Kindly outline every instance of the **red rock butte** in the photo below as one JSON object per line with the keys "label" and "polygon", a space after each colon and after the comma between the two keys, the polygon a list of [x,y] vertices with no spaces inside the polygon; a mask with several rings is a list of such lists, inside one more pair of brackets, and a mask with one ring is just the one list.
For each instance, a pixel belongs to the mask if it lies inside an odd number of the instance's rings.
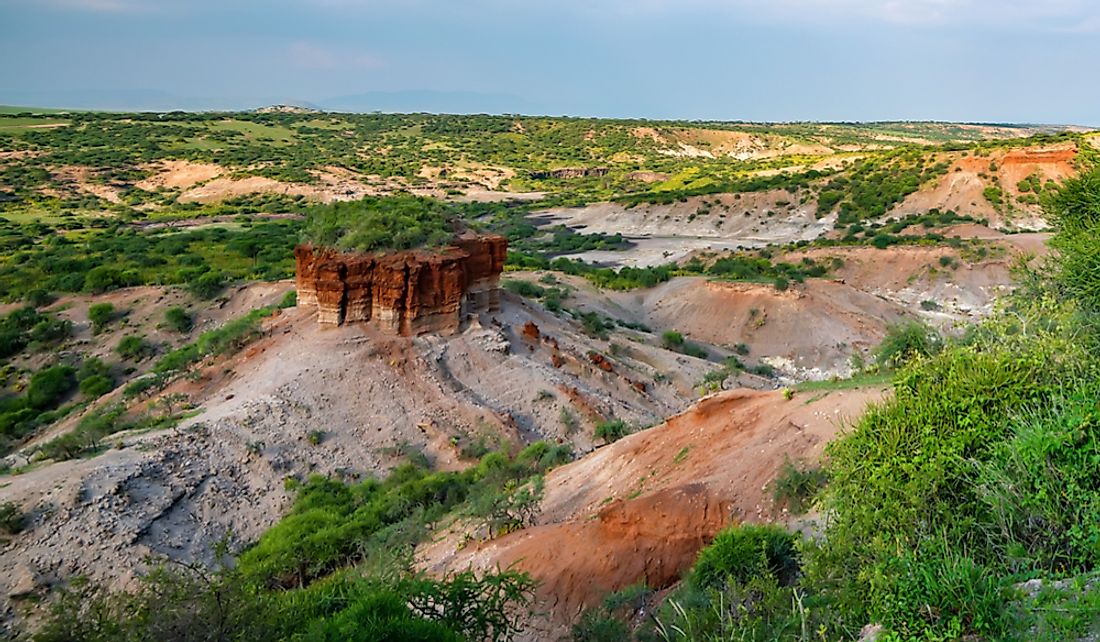
{"label": "red rock butte", "polygon": [[411,250],[383,253],[349,253],[305,244],[295,248],[298,306],[317,307],[319,324],[338,325],[356,322],[371,322],[385,332],[407,336],[429,333],[452,334],[460,329],[464,320],[475,313],[499,311],[500,305],[499,279],[506,259],[507,241],[503,236],[465,233],[456,238],[452,245],[436,250]]}

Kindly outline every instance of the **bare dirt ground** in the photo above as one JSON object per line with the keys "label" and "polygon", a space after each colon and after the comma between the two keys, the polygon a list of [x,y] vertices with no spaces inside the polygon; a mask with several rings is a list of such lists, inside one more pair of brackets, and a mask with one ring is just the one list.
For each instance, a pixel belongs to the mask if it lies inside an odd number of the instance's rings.
{"label": "bare dirt ground", "polygon": [[217,177],[224,173],[225,169],[217,165],[204,163],[197,163],[185,160],[168,160],[143,166],[142,170],[151,173],[148,177],[136,183],[135,186],[146,191],[156,191],[160,189],[187,189],[197,184],[205,182]]}
{"label": "bare dirt ground", "polygon": [[565,225],[584,233],[622,234],[637,245],[629,252],[586,252],[575,257],[611,265],[650,266],[677,261],[698,250],[730,250],[761,247],[773,243],[784,243],[818,238],[832,229],[835,217],[816,218],[816,203],[812,201],[800,205],[791,201],[793,195],[781,189],[767,192],[690,197],[686,201],[663,205],[644,204],[630,207],[615,203],[599,203],[580,208],[565,208],[540,211],[533,215],[534,220],[544,223]]}
{"label": "bare dirt ground", "polygon": [[779,392],[730,391],[708,398],[664,424],[623,439],[548,474],[541,511],[534,526],[491,541],[462,546],[462,527],[438,534],[434,541],[420,548],[418,564],[435,573],[468,569],[486,570],[515,565],[539,581],[536,606],[523,639],[555,640],[581,612],[607,595],[639,581],[656,590],[670,587],[720,529],[732,523],[785,520],[772,503],[767,489],[786,459],[816,461],[827,443],[870,402],[883,398],[882,388],[796,395],[788,400]]}
{"label": "bare dirt ground", "polygon": [[1011,268],[1020,257],[1044,251],[1047,234],[1022,235],[1004,235],[988,230],[988,236],[982,236],[982,229],[972,229],[973,236],[966,236],[966,230],[958,230],[963,238],[985,239],[987,250],[986,257],[975,256],[972,250],[924,246],[897,246],[881,250],[872,247],[824,248],[792,252],[783,259],[795,263],[805,256],[819,262],[828,262],[835,257],[843,261],[843,265],[831,271],[840,283],[904,308],[909,314],[946,329],[955,324],[966,325],[988,315],[997,299],[1013,288]]}

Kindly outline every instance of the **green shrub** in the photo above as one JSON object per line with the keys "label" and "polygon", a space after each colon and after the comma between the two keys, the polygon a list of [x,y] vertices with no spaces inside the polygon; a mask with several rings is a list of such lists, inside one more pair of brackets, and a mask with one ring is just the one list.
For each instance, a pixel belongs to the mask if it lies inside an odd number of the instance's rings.
{"label": "green shrub", "polygon": [[178,333],[188,333],[193,327],[194,323],[193,318],[189,312],[181,307],[175,306],[165,310],[164,320],[167,327]]}
{"label": "green shrub", "polygon": [[771,486],[773,499],[777,506],[784,506],[792,513],[796,515],[802,514],[817,494],[824,486],[826,482],[825,472],[819,467],[810,465],[800,466],[786,458],[783,466]]}
{"label": "green shrub", "polygon": [[24,300],[30,305],[36,308],[47,306],[57,300],[57,297],[46,290],[42,289],[35,289],[30,291],[25,295]]}
{"label": "green shrub", "polygon": [[580,621],[572,625],[570,635],[573,642],[623,642],[631,639],[631,631],[627,624],[610,614],[598,609],[589,609],[582,614]]}
{"label": "green shrub", "polygon": [[606,340],[609,335],[609,331],[614,329],[615,325],[612,320],[606,319],[596,312],[584,312],[579,314],[585,333],[590,336]]}
{"label": "green shrub", "polygon": [[506,290],[514,294],[527,298],[540,298],[546,294],[547,289],[528,281],[512,279],[507,279],[502,282],[502,287]]}
{"label": "green shrub", "polygon": [[40,349],[46,345],[51,345],[60,342],[72,334],[72,322],[66,319],[62,319],[51,317],[44,317],[30,329],[31,347]]}
{"label": "green shrub", "polygon": [[55,406],[76,387],[76,372],[72,367],[65,365],[58,365],[38,371],[31,378],[26,391],[27,404],[32,408],[42,410]]}
{"label": "green shrub", "polygon": [[563,407],[559,414],[559,418],[566,430],[567,434],[571,434],[579,428],[579,424],[577,419],[571,411],[567,408]]}
{"label": "green shrub", "polygon": [[700,359],[707,359],[709,356],[708,352],[702,347],[696,344],[689,342],[685,342],[681,349],[684,354]]}
{"label": "green shrub", "polygon": [[114,379],[111,375],[109,366],[97,358],[92,357],[84,360],[76,374],[79,390],[86,397],[90,399],[98,398],[113,389],[115,385]]}
{"label": "green shrub", "polygon": [[799,567],[799,555],[796,548],[796,536],[778,527],[769,525],[744,525],[730,528],[720,533],[710,545],[701,552],[692,570],[691,583],[700,588],[717,588],[728,582],[745,584],[756,578],[764,576],[773,578],[783,585],[790,585],[797,578]]}
{"label": "green shrub", "polygon": [[980,500],[990,517],[985,527],[989,546],[1006,567],[1016,570],[1041,570],[1048,573],[1068,571],[1078,573],[1100,568],[1100,419],[1095,390],[1088,390],[1043,409],[1028,409],[1010,423],[1008,438],[993,446],[990,458],[980,464],[975,482]]}
{"label": "green shrub", "polygon": [[221,272],[213,271],[207,271],[195,277],[186,284],[187,290],[192,294],[201,299],[211,299],[220,294],[224,287],[226,282],[226,277]]}
{"label": "green shrub", "polygon": [[113,319],[115,314],[115,307],[110,303],[98,303],[91,305],[88,309],[88,317],[93,326],[93,331],[96,333],[102,332]]}
{"label": "green shrub", "polygon": [[886,335],[874,353],[874,359],[879,366],[885,368],[898,368],[915,359],[926,358],[938,353],[943,347],[943,340],[932,328],[917,321],[912,321],[888,326]]}
{"label": "green shrub", "polygon": [[358,201],[340,202],[311,208],[307,212],[307,219],[303,232],[303,239],[318,246],[365,252],[388,250],[402,250],[420,247],[437,247],[449,243],[455,235],[450,222],[459,213],[454,207],[441,201],[406,195],[386,198],[368,197]]}
{"label": "green shrub", "polygon": [[93,399],[100,397],[114,389],[114,383],[112,379],[106,375],[96,374],[83,379],[79,383],[79,390],[86,398]]}
{"label": "green shrub", "polygon": [[983,189],[983,197],[991,204],[998,208],[1002,206],[1004,202],[1004,192],[999,186],[988,186]]}
{"label": "green shrub", "polygon": [[[978,327],[966,344],[954,345],[932,357],[909,364],[896,376],[894,399],[871,407],[846,437],[828,445],[830,486],[824,492],[823,507],[831,514],[824,540],[807,564],[810,583],[823,589],[830,599],[830,609],[854,620],[906,623],[906,630],[928,636],[1001,635],[1005,624],[998,613],[967,611],[968,605],[954,604],[957,617],[929,621],[918,601],[935,597],[942,604],[972,591],[981,605],[992,601],[989,574],[1015,572],[1023,560],[1058,559],[1058,555],[1026,549],[995,524],[1004,520],[1027,515],[1027,506],[999,503],[1003,510],[991,510],[990,502],[1011,500],[992,483],[998,476],[987,471],[988,488],[979,485],[977,476],[1006,446],[997,446],[1010,436],[1010,418],[1030,409],[1047,407],[1075,383],[1095,376],[1095,363],[1070,316],[1056,302],[1037,300],[1005,317],[995,317]],[[946,593],[927,594],[940,588],[914,586],[912,577],[930,578],[942,573],[951,580]],[[1051,545],[1064,544],[1059,527],[1052,527]],[[937,542],[947,542],[952,550],[935,555]],[[1034,484],[1039,478],[1032,474],[1021,478]]]}
{"label": "green shrub", "polygon": [[43,444],[39,449],[45,457],[57,460],[66,460],[76,458],[96,449],[103,438],[111,434],[129,427],[120,421],[126,410],[120,403],[108,407],[96,408],[81,418],[76,428]]}
{"label": "green shrub", "polygon": [[20,508],[16,503],[8,501],[0,504],[0,532],[10,535],[16,534],[23,529],[25,522],[25,516]]}
{"label": "green shrub", "polygon": [[145,340],[144,336],[136,335],[127,335],[121,339],[116,347],[116,353],[124,359],[134,361],[141,361],[155,354],[156,352],[156,346]]}
{"label": "green shrub", "polygon": [[1070,298],[1086,309],[1094,313],[1100,309],[1100,245],[1096,241],[1100,232],[1100,168],[1096,168],[1076,178],[1070,179],[1045,202],[1047,215],[1058,228],[1058,233],[1051,238],[1050,245],[1057,253],[1049,268],[1053,283],[1065,297]]}
{"label": "green shrub", "polygon": [[127,398],[135,397],[153,389],[158,389],[166,383],[165,375],[157,373],[158,374],[146,374],[134,380],[126,386],[123,392],[123,396]]}
{"label": "green shrub", "polygon": [[596,426],[594,432],[594,437],[602,440],[607,443],[612,443],[632,433],[633,431],[630,426],[620,419],[615,419],[600,422]]}
{"label": "green shrub", "polygon": [[626,623],[635,619],[638,614],[645,612],[653,596],[653,592],[643,584],[639,583],[608,595],[599,606],[585,611],[578,622],[571,627],[571,639],[577,642],[618,642],[632,639],[631,627]]}
{"label": "green shrub", "polygon": [[930,540],[922,543],[917,553],[904,552],[892,561],[890,570],[898,576],[898,584],[889,593],[876,596],[876,602],[888,604],[881,622],[900,639],[958,639],[972,632],[980,632],[990,639],[1003,639],[1010,628],[1010,618],[1006,608],[1007,592],[992,570],[974,561],[953,542]]}

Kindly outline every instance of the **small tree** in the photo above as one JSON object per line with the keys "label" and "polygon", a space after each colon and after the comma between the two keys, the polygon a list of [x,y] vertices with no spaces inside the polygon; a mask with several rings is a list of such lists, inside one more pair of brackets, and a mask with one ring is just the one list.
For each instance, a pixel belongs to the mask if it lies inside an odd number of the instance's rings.
{"label": "small tree", "polygon": [[93,331],[98,334],[104,330],[114,317],[115,313],[115,309],[113,305],[109,303],[98,303],[90,306],[88,310],[88,317],[93,326]]}
{"label": "small tree", "polygon": [[71,366],[59,365],[37,372],[32,376],[26,392],[26,399],[29,406],[34,409],[43,410],[57,405],[63,397],[71,391],[76,384],[75,370]]}
{"label": "small tree", "polygon": [[153,355],[156,351],[155,346],[147,341],[141,335],[128,335],[121,340],[116,348],[116,352],[125,359],[139,361]]}
{"label": "small tree", "polygon": [[189,332],[193,328],[194,322],[190,313],[182,307],[177,306],[166,309],[165,316],[165,325],[176,332],[183,333]]}

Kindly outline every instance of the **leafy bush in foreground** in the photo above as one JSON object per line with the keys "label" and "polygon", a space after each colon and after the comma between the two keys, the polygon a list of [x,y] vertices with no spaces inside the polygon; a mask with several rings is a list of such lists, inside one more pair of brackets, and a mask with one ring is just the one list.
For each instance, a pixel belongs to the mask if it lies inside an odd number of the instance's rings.
{"label": "leafy bush in foreground", "polygon": [[[819,500],[827,519],[822,539],[800,543],[801,568],[794,584],[785,585],[757,558],[739,553],[758,549],[722,540],[702,552],[694,574],[658,613],[653,623],[635,632],[637,639],[706,640],[857,639],[865,624],[883,624],[882,640],[1045,640],[1088,639],[1100,631],[1096,588],[1100,571],[1100,341],[1095,312],[1100,290],[1100,271],[1091,267],[1096,256],[1095,227],[1100,219],[1100,177],[1094,174],[1068,181],[1054,207],[1062,226],[1052,243],[1059,250],[1043,272],[1024,274],[1023,290],[961,340],[949,342],[942,350],[930,350],[924,330],[895,334],[885,362],[909,361],[896,372],[893,397],[873,406],[827,449],[826,468],[829,484]],[[1015,585],[1032,577],[1059,587],[1060,597],[1025,598]],[[698,580],[709,565],[748,570],[726,576],[726,585],[699,589]],[[894,359],[894,355],[919,354],[919,359]]]}

